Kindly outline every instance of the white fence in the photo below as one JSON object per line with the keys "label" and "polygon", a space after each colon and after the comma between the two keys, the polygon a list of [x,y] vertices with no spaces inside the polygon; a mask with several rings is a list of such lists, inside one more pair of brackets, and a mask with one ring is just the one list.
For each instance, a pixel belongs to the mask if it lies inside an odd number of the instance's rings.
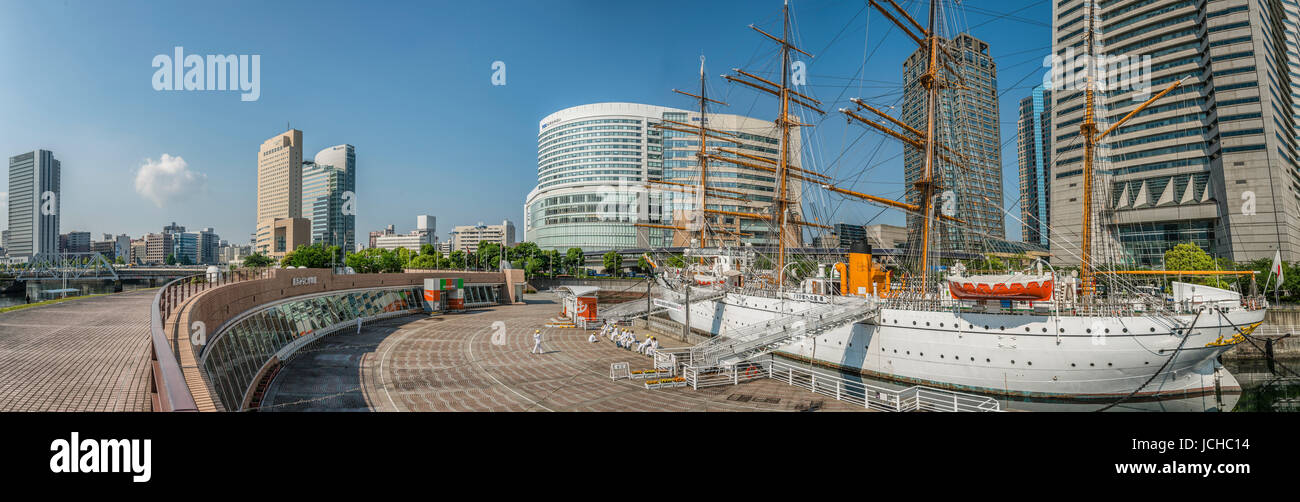
{"label": "white fence", "polygon": [[736,384],[760,378],[770,378],[842,401],[881,411],[985,412],[1001,411],[999,401],[990,397],[919,386],[896,390],[855,381],[775,359],[770,356],[760,360],[740,363],[729,367],[716,366],[698,367],[688,365],[682,366],[682,375],[693,389]]}

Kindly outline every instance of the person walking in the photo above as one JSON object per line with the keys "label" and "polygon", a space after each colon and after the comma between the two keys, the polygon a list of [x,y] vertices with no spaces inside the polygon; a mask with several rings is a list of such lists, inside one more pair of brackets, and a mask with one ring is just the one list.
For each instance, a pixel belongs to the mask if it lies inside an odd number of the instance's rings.
{"label": "person walking", "polygon": [[534,340],[534,346],[531,352],[535,354],[540,354],[544,353],[541,347],[542,335],[539,329],[535,331],[533,336]]}

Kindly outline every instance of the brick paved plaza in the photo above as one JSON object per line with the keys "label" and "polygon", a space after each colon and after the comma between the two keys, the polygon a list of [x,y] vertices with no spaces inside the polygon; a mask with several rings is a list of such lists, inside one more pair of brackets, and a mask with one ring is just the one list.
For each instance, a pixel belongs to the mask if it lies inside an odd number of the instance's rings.
{"label": "brick paved plaza", "polygon": [[[270,387],[263,403],[263,411],[752,411],[865,410],[768,379],[696,391],[688,388],[645,390],[640,381],[609,379],[610,363],[627,361],[633,370],[651,367],[651,358],[615,347],[606,338],[590,344],[584,330],[542,327],[548,318],[558,315],[559,307],[551,295],[528,295],[528,305],[509,305],[435,317],[409,316],[366,326],[360,335],[351,332],[332,335],[305,349],[285,366]],[[531,354],[533,329],[543,329],[545,354]],[[504,328],[503,346],[492,343],[497,327]],[[663,346],[682,345],[671,337],[659,336]]]}
{"label": "brick paved plaza", "polygon": [[0,411],[150,411],[149,380],[149,306],[156,291],[144,290],[82,299],[0,313]]}

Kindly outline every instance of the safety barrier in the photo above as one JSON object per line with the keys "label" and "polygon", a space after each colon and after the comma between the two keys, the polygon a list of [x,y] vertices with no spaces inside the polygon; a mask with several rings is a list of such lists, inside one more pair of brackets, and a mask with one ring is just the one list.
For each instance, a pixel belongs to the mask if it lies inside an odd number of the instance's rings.
{"label": "safety barrier", "polygon": [[685,365],[682,369],[682,376],[693,389],[736,384],[760,378],[769,378],[869,409],[894,412],[915,411],[948,412],[1001,412],[999,403],[995,398],[921,386],[914,386],[899,390],[869,384],[818,371],[777,359],[769,355],[765,358],[741,363],[730,366],[714,366],[700,367]]}

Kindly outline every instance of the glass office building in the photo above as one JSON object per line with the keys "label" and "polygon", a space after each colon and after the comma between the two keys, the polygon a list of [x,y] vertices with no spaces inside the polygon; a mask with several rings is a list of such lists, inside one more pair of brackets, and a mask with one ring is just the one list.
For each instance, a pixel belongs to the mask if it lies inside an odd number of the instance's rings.
{"label": "glass office building", "polygon": [[302,171],[302,216],[310,221],[310,239],[312,244],[322,243],[328,246],[336,245],[346,252],[355,251],[355,213],[344,206],[348,203],[355,204],[355,151],[353,145],[338,145],[323,150],[316,155],[315,161],[304,161]]}
{"label": "glass office building", "polygon": [[[696,164],[697,138],[690,134],[653,128],[667,120],[698,124],[699,112],[636,103],[597,103],[568,108],[549,115],[539,123],[537,185],[527,196],[524,207],[524,240],[533,242],[543,249],[565,250],[574,246],[588,251],[673,246],[675,233],[672,229],[637,227],[638,223],[678,227],[695,204],[670,185],[652,182],[691,184],[699,182]],[[711,161],[709,186],[740,192],[742,200],[708,201],[707,208],[754,213],[767,208],[775,191],[774,176],[767,172]],[[776,149],[775,129],[770,120],[761,120],[735,115],[709,114],[709,127],[735,133],[740,137],[739,148],[756,155],[775,156]],[[708,215],[711,224],[750,233],[755,242],[765,243],[771,240],[767,222],[747,222],[741,217]],[[797,183],[791,187],[790,196],[797,202],[799,191]],[[798,154],[791,157],[797,166]]]}

